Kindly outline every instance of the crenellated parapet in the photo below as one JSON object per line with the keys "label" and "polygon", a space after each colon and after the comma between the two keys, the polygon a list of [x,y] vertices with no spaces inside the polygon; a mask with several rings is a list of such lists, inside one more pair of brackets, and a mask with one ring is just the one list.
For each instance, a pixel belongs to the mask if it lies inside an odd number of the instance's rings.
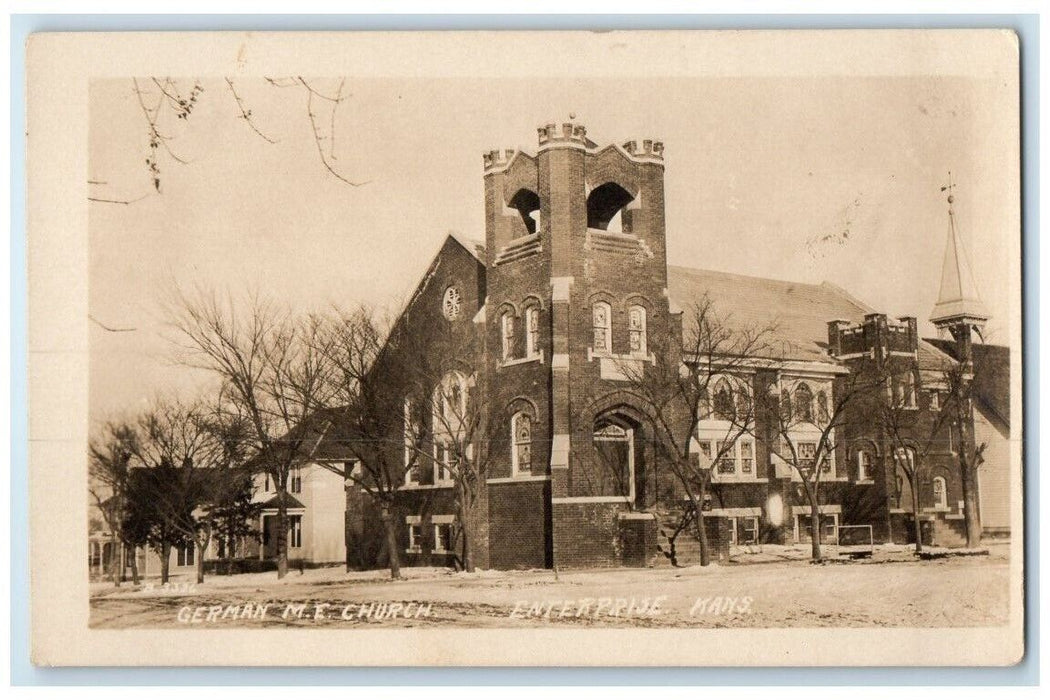
{"label": "crenellated parapet", "polygon": [[625,153],[634,160],[656,162],[663,162],[664,143],[660,141],[648,139],[640,141],[641,147],[636,139],[623,143],[622,147]]}
{"label": "crenellated parapet", "polygon": [[561,124],[550,123],[537,128],[539,151],[555,148],[577,148],[585,150],[596,145],[587,138],[585,126],[571,122],[565,122]]}
{"label": "crenellated parapet", "polygon": [[484,173],[500,171],[506,169],[517,153],[517,149],[506,149],[504,150],[493,150],[483,154]]}

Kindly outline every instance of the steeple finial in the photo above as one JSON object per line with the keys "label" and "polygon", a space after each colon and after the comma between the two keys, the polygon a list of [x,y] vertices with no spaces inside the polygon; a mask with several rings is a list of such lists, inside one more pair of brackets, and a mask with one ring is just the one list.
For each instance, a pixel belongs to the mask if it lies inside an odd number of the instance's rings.
{"label": "steeple finial", "polygon": [[954,210],[954,191],[957,186],[949,171],[947,185],[941,187],[941,191],[947,193],[949,228],[943,263],[941,282],[938,300],[931,314],[931,320],[938,329],[947,330],[956,338],[964,326],[968,335],[971,328],[980,329],[990,317],[979,295],[969,257],[960,237]]}

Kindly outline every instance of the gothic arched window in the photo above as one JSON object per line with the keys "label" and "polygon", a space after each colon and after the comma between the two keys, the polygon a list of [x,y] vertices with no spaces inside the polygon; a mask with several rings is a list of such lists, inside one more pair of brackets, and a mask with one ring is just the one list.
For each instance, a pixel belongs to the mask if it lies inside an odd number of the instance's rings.
{"label": "gothic arched window", "polygon": [[511,455],[512,467],[512,475],[525,474],[531,473],[532,463],[531,455],[532,439],[532,418],[528,413],[520,412],[514,415],[511,422],[512,442],[512,451]]}
{"label": "gothic arched window", "polygon": [[733,394],[728,382],[723,379],[718,382],[715,388],[713,403],[713,411],[715,418],[719,420],[730,421],[734,420],[735,415],[734,408]]}
{"label": "gothic arched window", "polygon": [[818,420],[822,426],[830,423],[830,411],[827,393],[822,390],[817,392],[816,401],[816,407]]}
{"label": "gothic arched window", "polygon": [[806,383],[799,383],[794,390],[793,404],[796,418],[799,422],[809,423],[813,423],[813,396],[812,392]]}
{"label": "gothic arched window", "polygon": [[530,358],[535,357],[539,354],[539,307],[535,305],[527,308],[525,313],[526,337],[526,357]]}
{"label": "gothic arched window", "polygon": [[948,508],[948,503],[946,481],[943,477],[937,476],[932,481],[934,505],[939,508]]}
{"label": "gothic arched window", "polygon": [[608,353],[612,352],[611,339],[611,308],[609,304],[605,302],[595,302],[592,308],[593,324],[593,348],[595,352]]}
{"label": "gothic arched window", "polygon": [[502,359],[507,360],[513,358],[514,332],[514,317],[513,312],[508,309],[501,314],[501,353]]}
{"label": "gothic arched window", "polygon": [[630,354],[638,356],[645,356],[647,353],[647,320],[645,308],[639,305],[629,307],[628,314],[629,340]]}

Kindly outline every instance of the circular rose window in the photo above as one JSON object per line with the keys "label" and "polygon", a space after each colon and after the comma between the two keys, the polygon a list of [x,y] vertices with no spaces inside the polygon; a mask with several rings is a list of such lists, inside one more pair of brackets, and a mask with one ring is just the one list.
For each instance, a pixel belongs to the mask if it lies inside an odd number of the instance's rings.
{"label": "circular rose window", "polygon": [[461,294],[455,286],[450,286],[445,291],[442,303],[442,310],[445,317],[450,320],[454,320],[459,316],[461,309]]}

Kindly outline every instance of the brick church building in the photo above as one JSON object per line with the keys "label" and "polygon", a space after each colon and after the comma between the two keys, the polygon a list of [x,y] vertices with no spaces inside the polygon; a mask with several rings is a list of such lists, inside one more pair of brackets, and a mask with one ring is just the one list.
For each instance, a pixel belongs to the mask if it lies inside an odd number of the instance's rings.
{"label": "brick church building", "polygon": [[[902,368],[900,392],[916,415],[938,411],[944,386],[941,372],[969,354],[970,330],[987,320],[974,289],[952,226],[941,295],[934,321],[954,338],[937,344],[920,338],[916,318],[889,318],[831,283],[805,284],[670,266],[666,257],[663,144],[655,140],[599,145],[576,123],[540,127],[536,152],[493,151],[484,155],[485,243],[448,236],[396,325],[393,333],[457,337],[471,357],[440,380],[457,400],[481,400],[488,424],[498,426],[470,532],[479,568],[646,566],[663,562],[673,521],[685,495],[655,450],[652,418],[630,387],[629,378],[660,362],[687,363],[676,340],[689,333],[690,309],[705,296],[734,323],[770,324],[777,353],[755,359],[749,391],[776,384],[800,411],[824,411],[850,374],[892,361]],[[943,435],[918,486],[920,513],[913,513],[909,485],[898,467],[913,456],[896,448],[859,414],[838,438],[821,480],[822,534],[834,543],[842,525],[870,525],[876,541],[908,541],[913,517],[930,522],[923,533],[936,543],[957,544],[962,534],[963,495],[948,434]],[[795,470],[769,448],[760,414],[755,424],[714,467],[704,514],[716,553],[746,543],[807,541],[810,509]],[[429,432],[434,461],[407,460],[396,513],[401,561],[409,565],[448,564],[458,552],[456,488],[442,465],[441,427],[434,423]],[[348,560],[371,566],[382,560],[382,546],[366,542],[377,521],[367,496],[348,479],[346,521]],[[727,422],[718,407],[718,382],[694,436],[698,460],[716,451]],[[318,447],[317,460],[352,462],[354,454],[334,438]],[[406,402],[400,432],[428,419]],[[800,426],[797,445],[804,452],[817,443]],[[679,561],[690,564],[691,549],[681,542]]]}

